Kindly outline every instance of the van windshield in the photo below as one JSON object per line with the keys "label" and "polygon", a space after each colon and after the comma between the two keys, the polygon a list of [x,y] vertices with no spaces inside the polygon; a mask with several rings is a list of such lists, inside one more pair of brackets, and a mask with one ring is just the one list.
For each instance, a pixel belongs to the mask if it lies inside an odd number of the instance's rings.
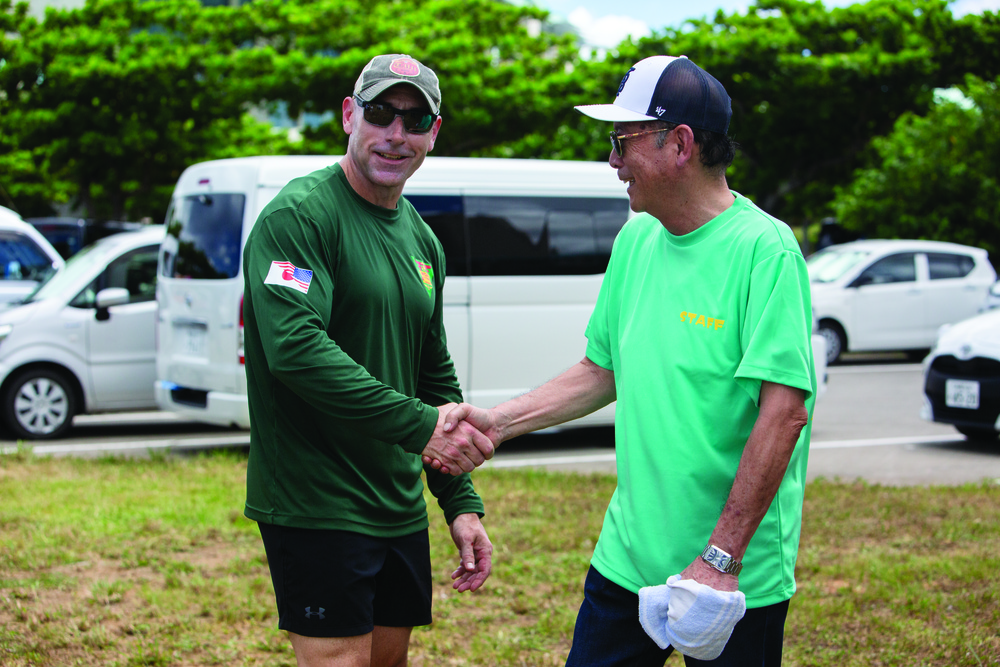
{"label": "van windshield", "polygon": [[831,247],[815,253],[806,260],[808,273],[812,283],[829,283],[837,280],[853,267],[870,255],[869,251],[853,249],[835,249]]}
{"label": "van windshield", "polygon": [[40,301],[74,288],[79,282],[81,276],[91,272],[96,263],[102,263],[104,258],[107,254],[98,243],[86,247],[69,258],[62,270],[53,274],[48,280],[41,282],[34,292],[25,299],[25,303]]}
{"label": "van windshield", "polygon": [[[176,238],[176,252],[164,252],[162,275],[174,278],[201,279],[229,279],[237,276],[239,269],[242,229],[245,201],[245,194],[221,194],[211,193],[184,197],[174,201],[167,220],[167,235]],[[165,244],[166,249],[174,244]]]}
{"label": "van windshield", "polygon": [[21,233],[10,231],[0,231],[0,280],[42,280],[54,271],[52,259],[29,237]]}

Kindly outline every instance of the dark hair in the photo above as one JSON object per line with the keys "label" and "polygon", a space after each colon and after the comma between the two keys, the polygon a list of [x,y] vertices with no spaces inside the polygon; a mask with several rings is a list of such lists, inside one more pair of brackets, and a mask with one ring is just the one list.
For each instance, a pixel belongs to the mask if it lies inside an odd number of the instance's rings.
{"label": "dark hair", "polygon": [[[709,169],[716,169],[722,172],[733,162],[738,145],[733,139],[726,135],[697,128],[691,128],[696,142],[700,148],[700,160],[703,166]],[[657,121],[656,125],[660,125],[669,130],[674,129],[679,124],[663,121]],[[657,136],[656,143],[658,148],[662,148],[666,142],[666,132]]]}

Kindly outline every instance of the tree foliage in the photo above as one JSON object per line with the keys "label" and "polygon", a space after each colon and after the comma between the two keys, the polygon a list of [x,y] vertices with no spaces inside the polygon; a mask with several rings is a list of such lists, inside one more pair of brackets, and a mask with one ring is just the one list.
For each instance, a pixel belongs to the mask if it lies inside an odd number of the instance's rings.
{"label": "tree foliage", "polygon": [[1000,252],[1000,138],[996,130],[1000,109],[1000,78],[985,82],[970,75],[961,90],[975,105],[970,107],[951,101],[940,100],[925,117],[910,112],[899,119],[890,135],[874,139],[873,145],[874,157],[868,166],[857,171],[852,182],[838,191],[834,206],[841,224],[853,232],[875,238],[907,238],[951,241],[986,248],[995,258]]}
{"label": "tree foliage", "polygon": [[[686,55],[721,81],[734,101],[730,132],[743,148],[728,176],[731,185],[789,223],[826,216],[835,185],[846,183],[861,162],[872,138],[889,132],[897,118],[908,111],[924,112],[932,102],[934,89],[959,84],[967,72],[992,77],[1000,72],[1000,18],[995,13],[954,19],[945,0],[875,0],[842,8],[825,9],[821,3],[802,0],[760,0],[743,14],[718,13],[711,21],[692,21],[680,29],[670,29],[637,42],[624,42],[607,62],[585,69],[593,80],[586,91],[601,90],[596,96],[571,100],[576,104],[612,100],[622,74],[637,60],[657,54]],[[607,158],[606,126],[596,147],[568,143],[563,136],[595,138],[593,122],[575,118],[543,136],[526,138],[515,150],[534,150],[536,155],[585,159]]]}
{"label": "tree foliage", "polygon": [[[0,13],[7,36],[0,43],[4,65],[0,69],[1,162],[12,167],[3,181],[15,200],[36,209],[41,186],[52,186],[51,200],[72,194],[91,215],[161,218],[173,183],[187,164],[214,157],[281,152],[339,153],[347,144],[338,120],[342,99],[351,93],[357,75],[371,57],[384,52],[410,53],[435,69],[441,77],[447,128],[437,145],[439,154],[467,154],[475,148],[521,136],[529,126],[544,123],[559,100],[551,95],[567,84],[566,62],[576,55],[570,40],[546,34],[529,36],[525,20],[545,16],[540,10],[486,0],[297,0],[260,0],[237,7],[204,7],[195,0],[89,0],[82,10],[48,11],[43,23],[28,17],[23,4],[13,11],[8,0]],[[272,109],[281,104],[295,117],[301,112],[333,115],[333,120],[307,131],[297,146],[247,114],[250,109]]]}
{"label": "tree foliage", "polygon": [[[165,198],[184,167],[234,138],[263,140],[260,148],[271,148],[271,134],[249,126],[242,116],[242,101],[226,83],[232,70],[230,57],[237,48],[216,28],[223,10],[204,8],[195,0],[92,0],[78,11],[48,11],[43,24],[24,14],[22,4],[13,19],[8,13],[6,30],[17,35],[2,42],[6,64],[0,71],[0,88],[3,92],[2,123],[5,136],[16,136],[19,154],[29,158],[44,181],[55,184],[54,199],[62,192],[72,192],[79,205],[92,216],[115,218],[163,215]],[[18,194],[19,179],[9,189]]]}
{"label": "tree foliage", "polygon": [[[575,113],[573,105],[612,101],[623,73],[637,60],[653,54],[685,54],[719,78],[733,97],[732,133],[744,148],[730,172],[730,184],[791,223],[828,216],[836,187],[845,185],[864,162],[872,138],[888,133],[903,114],[927,112],[935,89],[961,83],[968,72],[991,80],[1000,73],[1000,17],[990,13],[954,19],[945,0],[878,0],[833,10],[805,0],[759,0],[744,13],[724,14],[622,44],[607,60],[582,60],[571,38],[533,29],[547,16],[539,9],[489,0],[259,0],[234,7],[204,7],[196,0],[91,0],[79,11],[49,10],[41,23],[27,15],[26,5],[0,0],[0,198],[32,213],[52,202],[76,202],[93,215],[162,218],[170,189],[183,168],[199,160],[238,155],[276,153],[341,153],[347,144],[339,119],[341,104],[365,63],[377,53],[407,52],[435,69],[441,78],[444,122],[434,154],[607,160],[609,126]],[[279,110],[316,119],[297,142],[270,130],[262,112]]]}

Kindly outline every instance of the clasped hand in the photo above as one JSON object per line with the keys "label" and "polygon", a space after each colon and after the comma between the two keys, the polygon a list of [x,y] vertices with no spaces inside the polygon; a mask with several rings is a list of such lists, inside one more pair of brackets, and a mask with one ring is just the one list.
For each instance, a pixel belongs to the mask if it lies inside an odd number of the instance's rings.
{"label": "clasped hand", "polygon": [[487,460],[492,458],[494,453],[494,442],[468,421],[462,421],[463,414],[455,403],[438,406],[439,416],[435,430],[422,453],[423,461],[443,473],[455,475],[470,472]]}
{"label": "clasped hand", "polygon": [[490,411],[474,407],[466,403],[458,404],[451,403],[439,407],[439,420],[433,435],[422,453],[423,462],[434,469],[446,474],[458,475],[464,472],[469,472],[486,461],[492,458],[496,447],[500,442],[499,430]]}

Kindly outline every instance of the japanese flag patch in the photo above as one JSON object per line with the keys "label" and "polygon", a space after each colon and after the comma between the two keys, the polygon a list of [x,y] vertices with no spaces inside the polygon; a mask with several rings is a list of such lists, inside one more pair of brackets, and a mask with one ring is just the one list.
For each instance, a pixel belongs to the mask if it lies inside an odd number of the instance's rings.
{"label": "japanese flag patch", "polygon": [[292,288],[305,294],[307,293],[313,276],[313,272],[309,270],[296,267],[288,261],[272,261],[267,275],[263,283],[283,286]]}

